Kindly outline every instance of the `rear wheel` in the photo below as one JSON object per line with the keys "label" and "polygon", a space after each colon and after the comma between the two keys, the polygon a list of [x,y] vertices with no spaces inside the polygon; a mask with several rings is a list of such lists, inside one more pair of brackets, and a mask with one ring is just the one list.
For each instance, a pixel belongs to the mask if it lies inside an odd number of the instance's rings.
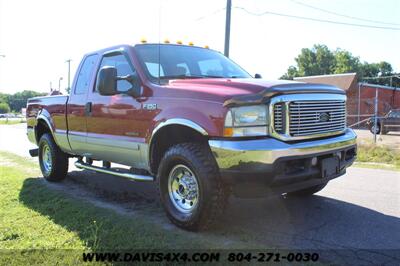
{"label": "rear wheel", "polygon": [[43,176],[46,180],[55,182],[63,180],[66,176],[68,171],[68,155],[61,151],[58,147],[49,133],[44,133],[40,139],[39,144],[39,162],[41,170]]}
{"label": "rear wheel", "polygon": [[324,183],[322,184],[308,188],[301,190],[288,193],[288,195],[294,196],[298,196],[303,197],[310,196],[324,189],[327,184],[328,183]]}
{"label": "rear wheel", "polygon": [[164,156],[161,162],[158,173],[159,187],[161,201],[168,217],[173,223],[182,228],[189,230],[198,230],[208,228],[216,219],[223,210],[227,195],[225,190],[223,189],[216,163],[209,149],[204,145],[193,143],[186,143],[176,145],[169,149]]}

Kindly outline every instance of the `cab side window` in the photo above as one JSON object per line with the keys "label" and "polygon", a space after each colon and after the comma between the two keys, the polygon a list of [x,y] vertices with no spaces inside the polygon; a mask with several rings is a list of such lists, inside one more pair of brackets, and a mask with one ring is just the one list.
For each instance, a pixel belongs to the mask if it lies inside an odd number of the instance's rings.
{"label": "cab side window", "polygon": [[[117,70],[117,76],[126,76],[131,75],[135,77],[134,80],[138,80],[137,74],[135,70],[135,69],[132,68],[127,59],[124,55],[120,54],[114,54],[110,56],[105,56],[103,57],[101,62],[100,69],[105,66],[111,66],[116,68]],[[133,84],[126,80],[118,80],[117,83],[117,90],[121,92],[125,92],[127,91],[134,86],[140,86],[137,84]]]}
{"label": "cab side window", "polygon": [[77,94],[85,94],[88,90],[95,65],[97,61],[98,55],[90,55],[85,58],[82,66],[79,72],[76,83],[74,93]]}

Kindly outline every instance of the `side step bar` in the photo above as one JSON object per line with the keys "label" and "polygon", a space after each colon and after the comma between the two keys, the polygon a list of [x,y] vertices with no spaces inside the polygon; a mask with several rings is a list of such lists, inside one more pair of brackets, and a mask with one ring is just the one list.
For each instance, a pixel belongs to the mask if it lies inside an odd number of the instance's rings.
{"label": "side step bar", "polygon": [[78,162],[75,162],[75,166],[80,169],[84,169],[91,170],[98,172],[112,175],[126,178],[131,179],[135,181],[149,182],[154,181],[154,177],[153,176],[141,175],[125,172],[116,171],[116,170],[99,167],[87,164],[80,161],[76,161]]}

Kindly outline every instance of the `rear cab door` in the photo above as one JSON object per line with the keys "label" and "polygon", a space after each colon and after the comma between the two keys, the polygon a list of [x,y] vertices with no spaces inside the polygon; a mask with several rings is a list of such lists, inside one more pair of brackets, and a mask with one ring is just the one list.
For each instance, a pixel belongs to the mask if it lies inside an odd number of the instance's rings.
{"label": "rear cab door", "polygon": [[99,60],[99,54],[89,54],[83,58],[77,72],[70,95],[67,106],[68,139],[73,153],[80,155],[88,155],[87,138],[87,116],[90,106],[87,105],[87,100],[89,88],[93,88],[95,82],[94,73]]}

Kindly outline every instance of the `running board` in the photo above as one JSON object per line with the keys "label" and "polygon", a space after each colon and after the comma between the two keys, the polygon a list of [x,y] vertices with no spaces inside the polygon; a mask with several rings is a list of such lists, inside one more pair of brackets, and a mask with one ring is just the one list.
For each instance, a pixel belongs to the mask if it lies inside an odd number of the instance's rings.
{"label": "running board", "polygon": [[154,176],[140,175],[126,172],[122,172],[111,169],[104,168],[91,165],[78,161],[76,163],[75,161],[75,166],[80,169],[84,169],[91,170],[98,172],[112,175],[126,178],[131,179],[135,181],[148,182],[154,181]]}

